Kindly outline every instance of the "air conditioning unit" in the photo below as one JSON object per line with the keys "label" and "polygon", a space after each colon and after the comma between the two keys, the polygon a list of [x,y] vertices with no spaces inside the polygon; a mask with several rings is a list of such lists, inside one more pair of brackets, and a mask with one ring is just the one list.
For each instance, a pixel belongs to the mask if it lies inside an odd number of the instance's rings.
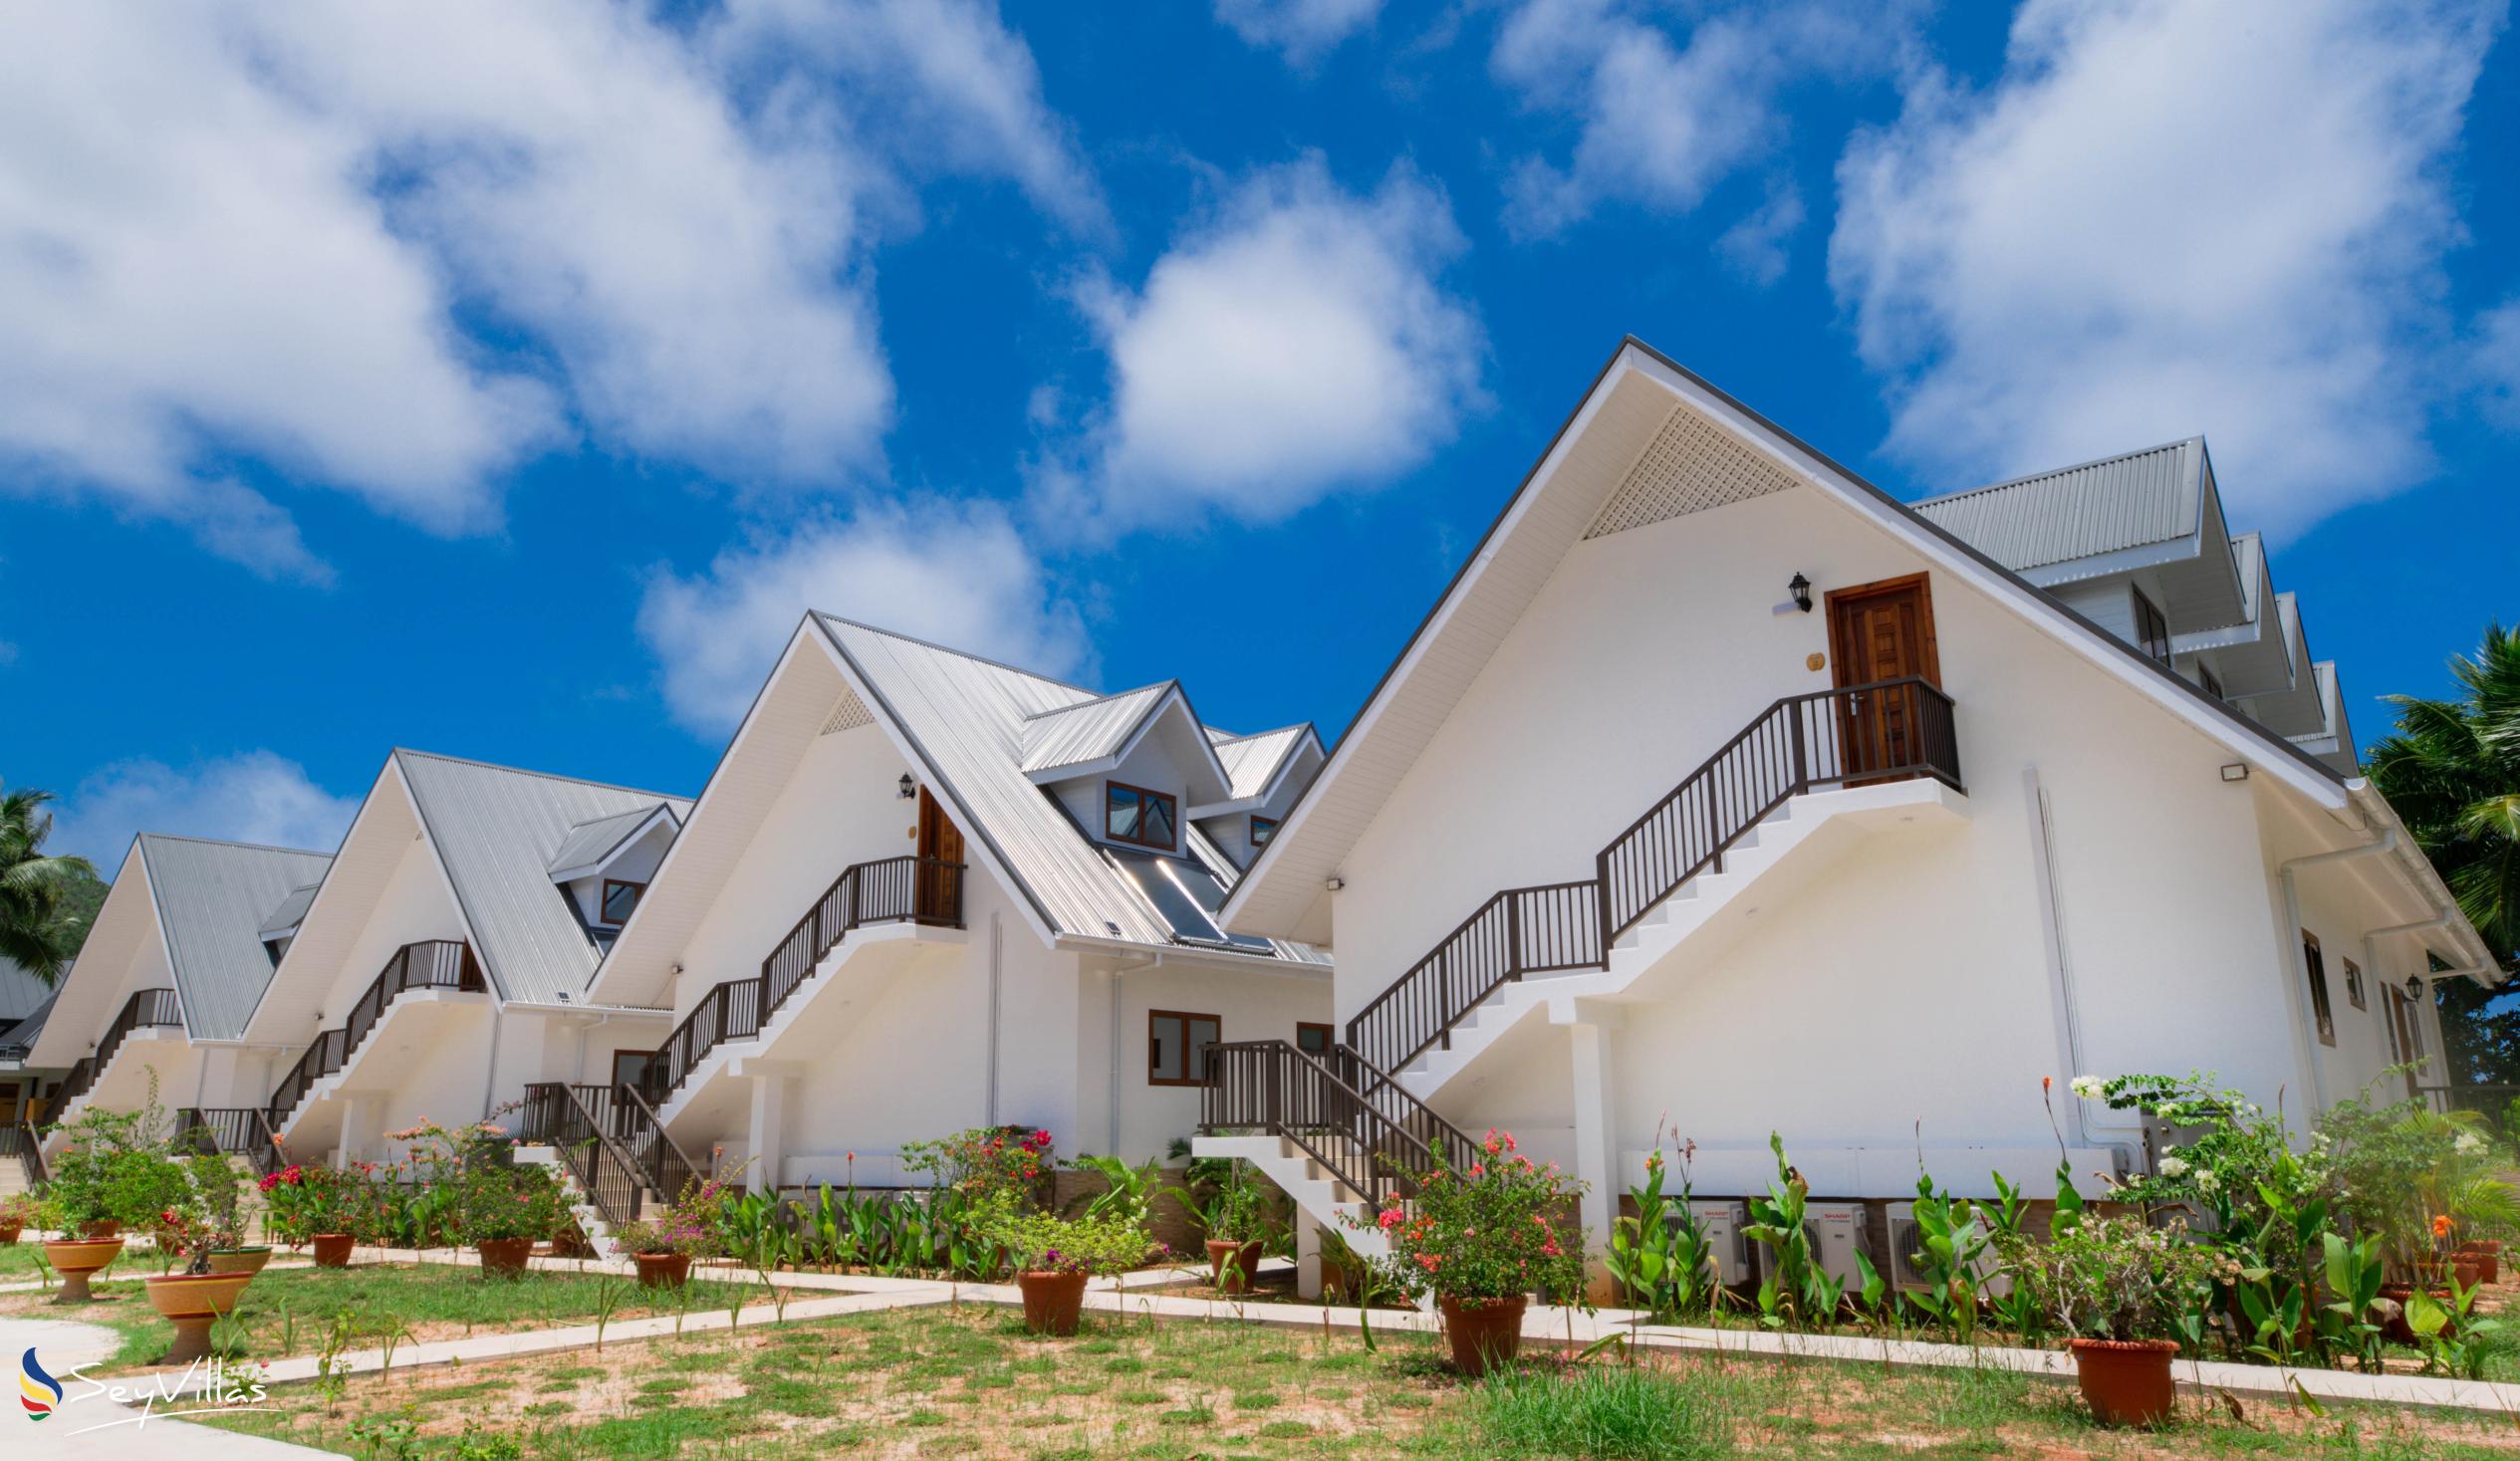
{"label": "air conditioning unit", "polygon": [[[1885,1273],[1893,1288],[1901,1290],[1922,1290],[1929,1287],[1923,1275],[1918,1271],[1913,1256],[1923,1248],[1923,1240],[1914,1216],[1914,1203],[1900,1200],[1886,1206],[1890,1260]],[[1981,1253],[1972,1265],[1979,1295],[1983,1298],[1999,1297],[2011,1291],[2011,1276],[2001,1272],[1991,1247]]]}
{"label": "air conditioning unit", "polygon": [[[1806,1205],[1804,1228],[1817,1267],[1852,1290],[1860,1288],[1862,1280],[1855,1255],[1865,1247],[1866,1213],[1862,1203],[1814,1203]],[[1761,1243],[1757,1248],[1762,1279],[1771,1271],[1775,1258],[1774,1248]]]}
{"label": "air conditioning unit", "polygon": [[1688,1214],[1699,1226],[1717,1267],[1718,1282],[1727,1287],[1746,1286],[1755,1281],[1749,1249],[1750,1244],[1743,1231],[1749,1223],[1747,1205],[1739,1201],[1693,1200],[1687,1204]]}

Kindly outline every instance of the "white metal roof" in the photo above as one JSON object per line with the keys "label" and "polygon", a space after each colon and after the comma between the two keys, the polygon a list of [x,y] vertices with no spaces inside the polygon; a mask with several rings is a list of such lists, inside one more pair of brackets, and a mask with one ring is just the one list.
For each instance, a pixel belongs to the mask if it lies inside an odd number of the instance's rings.
{"label": "white metal roof", "polygon": [[1167,681],[1031,713],[1021,727],[1022,769],[1036,781],[1056,779],[1065,769],[1116,760],[1138,733],[1178,691],[1177,681]]}
{"label": "white metal roof", "polygon": [[547,870],[556,880],[586,873],[610,858],[659,817],[678,828],[678,817],[673,806],[662,800],[644,806],[599,818],[575,827],[548,861]]}
{"label": "white metal roof", "polygon": [[2205,451],[2200,436],[1915,502],[1916,512],[2015,572],[2194,537],[2198,530],[2204,495]]}
{"label": "white metal roof", "polygon": [[1301,747],[1309,742],[1318,749],[1320,743],[1316,728],[1309,722],[1277,729],[1220,739],[1214,743],[1217,756],[1230,782],[1229,798],[1236,802],[1266,798],[1280,774]]}
{"label": "white metal roof", "polygon": [[321,885],[320,878],[291,890],[263,921],[257,932],[265,939],[274,939],[291,932],[299,926]]}

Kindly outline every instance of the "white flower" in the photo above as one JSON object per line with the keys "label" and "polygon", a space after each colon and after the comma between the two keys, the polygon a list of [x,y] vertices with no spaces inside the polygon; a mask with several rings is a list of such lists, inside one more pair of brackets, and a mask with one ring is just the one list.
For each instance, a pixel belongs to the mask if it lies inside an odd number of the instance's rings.
{"label": "white flower", "polygon": [[2190,1167],[2185,1160],[2172,1156],[2164,1156],[2158,1164],[2160,1174],[2173,1179],[2185,1176]]}
{"label": "white flower", "polygon": [[2485,1149],[2486,1143],[2482,1137],[2471,1130],[2460,1134],[2454,1142],[2454,1150],[2461,1156],[2471,1156]]}
{"label": "white flower", "polygon": [[2198,1171],[2196,1177],[2196,1184],[2200,1191],[2210,1194],[2218,1188],[2220,1178],[2214,1170],[2208,1168]]}
{"label": "white flower", "polygon": [[2103,1097],[2106,1084],[2100,1077],[2086,1075],[2073,1078],[2069,1087],[2077,1096],[2088,1099],[2098,1099]]}

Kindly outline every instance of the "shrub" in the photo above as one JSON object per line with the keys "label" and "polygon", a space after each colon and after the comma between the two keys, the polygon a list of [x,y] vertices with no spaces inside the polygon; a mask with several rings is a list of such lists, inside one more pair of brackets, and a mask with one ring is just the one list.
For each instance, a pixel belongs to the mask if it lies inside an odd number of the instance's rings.
{"label": "shrub", "polygon": [[1496,1455],[1613,1458],[1620,1461],[1683,1461],[1733,1455],[1731,1399],[1713,1383],[1647,1367],[1584,1365],[1562,1371],[1509,1367],[1495,1370],[1472,1391],[1469,1412],[1485,1453]]}
{"label": "shrub", "polygon": [[2030,1289],[2047,1318],[2067,1337],[2128,1340],[2166,1339],[2193,1332],[2188,1323],[2210,1300],[2214,1256],[2176,1231],[2147,1226],[2139,1215],[2086,1216],[2056,1231],[2047,1246],[2028,1246],[2012,1255],[2016,1277]]}
{"label": "shrub", "polygon": [[1114,1216],[1086,1216],[1068,1218],[1044,1212],[1019,1210],[1002,1204],[994,1208],[981,1223],[981,1236],[1003,1250],[1015,1271],[1110,1276],[1130,1270],[1161,1251],[1141,1222]]}
{"label": "shrub", "polygon": [[[1490,1129],[1483,1142],[1483,1158],[1456,1173],[1437,1155],[1435,1168],[1420,1179],[1412,1210],[1395,1199],[1370,1221],[1387,1235],[1391,1252],[1376,1266],[1393,1287],[1412,1295],[1430,1290],[1440,1298],[1473,1301],[1503,1299],[1534,1293],[1577,1297],[1583,1290],[1583,1261],[1579,1245],[1567,1241],[1555,1223],[1556,1214],[1585,1189],[1551,1164],[1538,1164],[1518,1152],[1511,1134]],[[1367,1220],[1350,1218],[1351,1226],[1364,1227]]]}
{"label": "shrub", "polygon": [[407,1130],[386,1133],[388,1139],[409,1143],[411,1166],[424,1186],[452,1192],[450,1221],[455,1237],[468,1244],[521,1240],[544,1241],[558,1236],[569,1219],[569,1201],[556,1173],[549,1165],[514,1161],[515,1140],[494,1118],[451,1128],[427,1119]]}
{"label": "shrub", "polygon": [[674,1255],[698,1258],[725,1255],[726,1245],[719,1229],[732,1190],[715,1178],[693,1179],[673,1202],[651,1218],[627,1223],[614,1231],[613,1240],[617,1252],[624,1255]]}
{"label": "shrub", "polygon": [[357,1163],[348,1169],[292,1164],[261,1178],[257,1184],[267,1203],[264,1220],[267,1231],[291,1247],[300,1247],[318,1235],[345,1234],[365,1240],[377,1235],[381,1214],[371,1163]]}
{"label": "shrub", "polygon": [[909,1169],[928,1174],[934,1186],[955,1191],[976,1204],[1004,1195],[1028,1204],[1034,1199],[1042,1173],[1053,1164],[1051,1132],[1017,1127],[973,1127],[938,1140],[907,1143],[902,1149],[902,1164]]}
{"label": "shrub", "polygon": [[45,1191],[48,1210],[55,1225],[75,1235],[95,1223],[114,1220],[137,1230],[155,1226],[160,1212],[189,1205],[191,1189],[182,1168],[174,1158],[153,1093],[140,1111],[113,1111],[91,1105],[74,1120],[56,1128],[69,1137],[60,1155],[53,1161]]}

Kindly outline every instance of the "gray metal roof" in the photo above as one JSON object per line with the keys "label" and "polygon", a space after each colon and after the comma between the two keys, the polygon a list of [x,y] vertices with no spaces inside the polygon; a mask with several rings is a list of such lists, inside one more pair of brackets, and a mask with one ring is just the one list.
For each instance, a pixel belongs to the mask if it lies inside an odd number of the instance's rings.
{"label": "gray metal roof", "polygon": [[1283,765],[1315,731],[1310,722],[1273,730],[1214,740],[1215,751],[1230,783],[1229,800],[1238,801],[1263,796]]}
{"label": "gray metal roof", "polygon": [[0,957],[0,1023],[19,1021],[27,1018],[51,998],[53,989],[24,967],[5,957]]}
{"label": "gray metal roof", "polygon": [[568,869],[591,865],[611,855],[660,809],[667,811],[678,827],[679,821],[666,801],[659,799],[644,806],[593,820],[575,827],[547,862],[547,871],[555,875]]}
{"label": "gray metal roof", "polygon": [[2016,572],[2195,536],[2202,508],[2205,451],[2203,437],[2191,438],[1918,502],[1914,511],[2006,568]]}
{"label": "gray metal roof", "polygon": [[1026,717],[1022,730],[1022,769],[1030,776],[1117,756],[1177,686],[1177,681],[1166,681],[1033,713]]}
{"label": "gray metal roof", "polygon": [[[1029,727],[1045,713],[1116,699],[947,648],[819,612],[816,620],[974,825],[965,830],[989,847],[1057,932],[1163,945],[1175,944],[1175,931],[1130,877],[1026,772]],[[1322,963],[1322,955],[1299,945],[1278,944],[1282,956]]]}
{"label": "gray metal roof", "polygon": [[320,880],[291,890],[263,921],[258,931],[266,939],[275,938],[297,928],[321,886]]}
{"label": "gray metal roof", "polygon": [[261,928],[266,913],[303,885],[319,880],[331,860],[329,854],[143,833],[135,840],[159,921],[163,928],[187,1033],[194,1040],[237,1040],[274,970],[263,943]]}
{"label": "gray metal roof", "polygon": [[47,990],[45,999],[5,1034],[0,1034],[0,1051],[5,1051],[9,1060],[22,1062],[45,1027],[55,1006],[59,990]]}
{"label": "gray metal roof", "polygon": [[548,1003],[583,990],[600,954],[561,888],[548,875],[554,853],[587,824],[667,805],[680,820],[691,805],[683,799],[401,749],[393,754],[476,943],[484,968],[504,1000]]}

